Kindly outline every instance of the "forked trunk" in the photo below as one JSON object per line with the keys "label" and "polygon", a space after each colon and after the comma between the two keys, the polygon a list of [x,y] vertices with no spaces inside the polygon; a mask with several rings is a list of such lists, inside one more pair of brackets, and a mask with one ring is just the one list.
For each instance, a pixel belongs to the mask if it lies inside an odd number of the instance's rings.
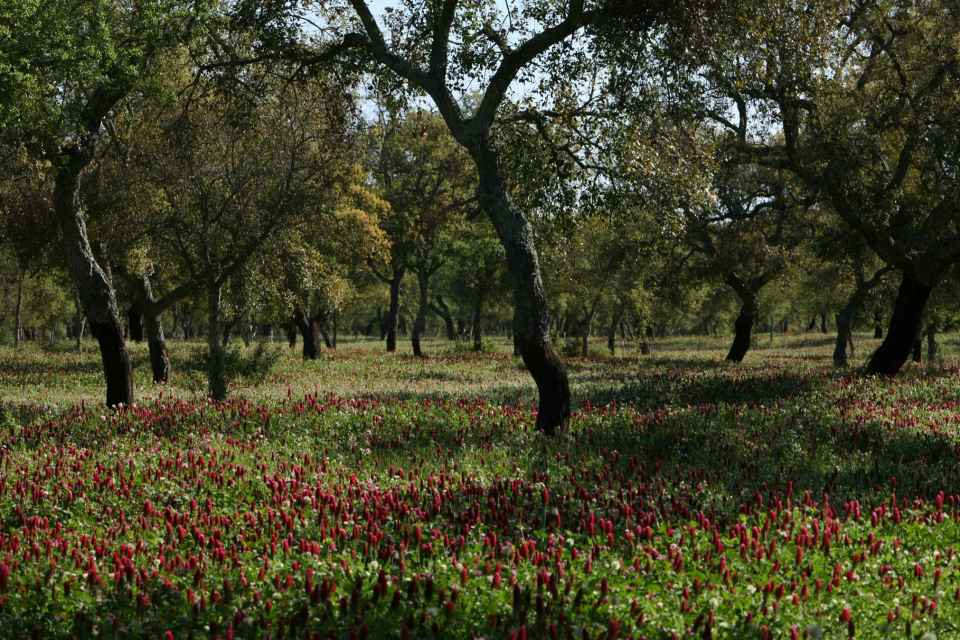
{"label": "forked trunk", "polygon": [[447,336],[449,341],[456,341],[457,336],[452,315],[448,306],[439,294],[435,299],[436,304],[432,303],[429,304],[429,309],[444,320]]}
{"label": "forked trunk", "polygon": [[303,339],[303,358],[310,360],[318,359],[321,355],[324,342],[323,332],[330,313],[320,312],[312,317],[299,307],[294,310],[293,320]]}
{"label": "forked trunk", "polygon": [[534,240],[532,227],[523,213],[510,199],[502,155],[492,140],[488,138],[483,140],[472,150],[478,171],[479,181],[477,192],[478,201],[492,222],[504,247],[508,268],[512,277],[518,321],[515,326],[517,347],[538,388],[539,402],[536,429],[548,435],[565,431],[569,423],[571,408],[570,390],[566,369],[554,351],[550,342],[549,315]]}
{"label": "forked trunk", "polygon": [[53,200],[55,213],[61,232],[67,268],[76,286],[84,312],[90,324],[91,334],[98,341],[106,380],[106,402],[107,406],[132,405],[134,401],[134,392],[130,357],[124,341],[114,290],[109,279],[94,257],[87,237],[85,220],[80,203],[80,176],[90,158],[77,155],[69,157],[56,174]]}
{"label": "forked trunk", "polygon": [[894,375],[899,371],[910,355],[926,304],[935,286],[919,282],[905,272],[902,278],[886,338],[874,353],[864,371],[869,374]]}

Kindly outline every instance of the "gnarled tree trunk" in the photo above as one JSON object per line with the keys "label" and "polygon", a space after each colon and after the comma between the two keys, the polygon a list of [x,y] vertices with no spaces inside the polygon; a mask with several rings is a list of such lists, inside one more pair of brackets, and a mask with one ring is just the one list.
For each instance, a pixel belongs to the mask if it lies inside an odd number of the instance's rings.
{"label": "gnarled tree trunk", "polygon": [[90,159],[88,155],[78,152],[65,158],[65,164],[56,173],[53,199],[55,212],[61,232],[67,268],[75,284],[93,336],[98,341],[106,382],[106,402],[107,406],[132,405],[135,400],[130,357],[124,341],[114,290],[109,279],[94,257],[88,240],[85,221],[80,202],[80,177]]}
{"label": "gnarled tree trunk", "polygon": [[571,397],[566,369],[554,351],[550,341],[550,321],[531,224],[510,198],[502,154],[488,134],[471,151],[477,166],[479,181],[477,198],[481,206],[493,223],[505,251],[508,268],[512,276],[517,313],[516,340],[520,353],[538,388],[539,402],[536,428],[549,436],[565,430],[569,422],[571,410]]}
{"label": "gnarled tree trunk", "polygon": [[904,271],[885,340],[874,353],[864,371],[869,374],[895,375],[910,356],[926,304],[934,288],[934,284],[928,284],[920,281]]}
{"label": "gnarled tree trunk", "polygon": [[318,359],[321,355],[323,346],[326,342],[323,334],[331,313],[326,311],[320,311],[312,317],[299,306],[294,309],[293,320],[303,339],[303,358],[311,360]]}

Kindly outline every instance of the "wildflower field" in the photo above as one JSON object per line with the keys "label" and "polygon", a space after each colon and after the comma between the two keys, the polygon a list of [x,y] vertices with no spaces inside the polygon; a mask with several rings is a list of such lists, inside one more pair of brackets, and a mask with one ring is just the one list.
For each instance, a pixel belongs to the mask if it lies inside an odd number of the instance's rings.
{"label": "wildflower field", "polygon": [[[507,353],[468,354],[437,350],[424,360],[383,353],[376,343],[345,345],[309,363],[287,352],[263,386],[237,389],[223,405],[207,401],[190,373],[175,373],[169,389],[150,385],[146,349],[134,345],[139,404],[113,413],[102,407],[98,359],[34,348],[0,350],[0,632],[3,638],[576,638],[960,638],[960,375],[955,367],[908,365],[897,379],[865,378],[831,367],[829,340],[800,336],[751,353],[743,366],[722,362],[727,339],[690,339],[659,343],[653,355],[569,359],[576,411],[569,434],[552,441],[534,432],[533,388],[521,363]],[[171,349],[175,371],[190,347],[175,342]]]}

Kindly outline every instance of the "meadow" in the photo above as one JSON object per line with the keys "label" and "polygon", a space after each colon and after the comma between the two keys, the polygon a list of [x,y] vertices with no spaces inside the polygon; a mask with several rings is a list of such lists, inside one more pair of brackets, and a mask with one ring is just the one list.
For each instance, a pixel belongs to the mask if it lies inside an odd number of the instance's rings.
{"label": "meadow", "polygon": [[[195,345],[170,344],[175,372],[169,388],[151,386],[145,346],[133,345],[139,404],[115,412],[103,408],[97,354],[77,355],[57,346],[0,349],[0,625],[3,638],[546,638],[960,638],[960,379],[955,338],[940,346],[946,361],[935,366],[909,364],[896,379],[866,378],[832,367],[829,337],[809,334],[760,339],[742,366],[723,362],[729,338],[674,338],[656,342],[653,354],[567,359],[576,408],[569,434],[550,440],[534,432],[535,396],[521,363],[506,352],[471,354],[428,342],[428,359],[385,353],[377,342],[349,341],[309,363],[287,350],[262,386],[241,379],[227,403],[212,403],[202,394],[202,376],[189,367]],[[876,343],[858,336],[858,357],[865,357]]]}

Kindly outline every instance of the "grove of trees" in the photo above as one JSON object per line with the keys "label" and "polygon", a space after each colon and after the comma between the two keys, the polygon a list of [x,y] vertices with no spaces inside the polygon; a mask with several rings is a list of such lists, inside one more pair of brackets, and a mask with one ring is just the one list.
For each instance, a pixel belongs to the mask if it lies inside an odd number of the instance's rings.
{"label": "grove of trees", "polygon": [[17,347],[25,340],[94,337],[102,360],[108,407],[136,402],[128,340],[148,342],[153,384],[171,381],[168,337],[204,340],[209,395],[217,401],[227,397],[229,340],[282,336],[314,361],[344,333],[373,335],[392,353],[406,336],[415,357],[431,357],[425,339],[436,336],[484,351],[489,333],[510,338],[539,392],[537,428],[549,435],[565,430],[572,408],[564,357],[614,353],[627,336],[643,345],[669,331],[730,336],[728,361],[743,362],[759,332],[830,331],[833,362],[847,368],[858,353],[854,329],[875,330],[882,342],[863,367],[866,374],[896,375],[925,338],[935,360],[938,334],[960,325],[960,291],[953,267],[960,257],[960,11],[954,0],[773,2],[616,0],[394,1],[378,16],[365,0],[142,2],[0,2],[0,338]]}

